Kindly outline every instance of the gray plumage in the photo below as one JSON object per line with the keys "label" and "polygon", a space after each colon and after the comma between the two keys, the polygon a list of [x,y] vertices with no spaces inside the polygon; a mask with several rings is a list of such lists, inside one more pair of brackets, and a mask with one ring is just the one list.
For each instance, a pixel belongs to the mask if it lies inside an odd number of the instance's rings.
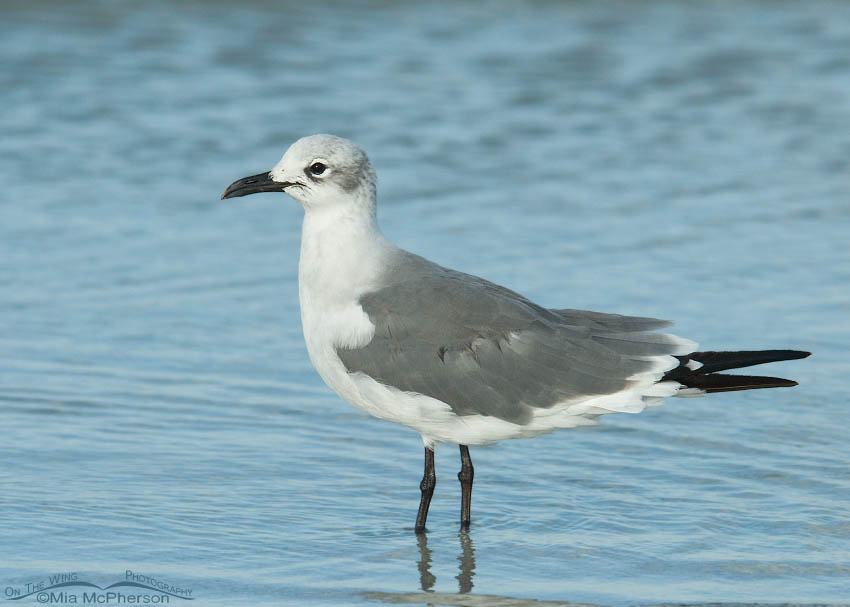
{"label": "gray plumage", "polygon": [[682,342],[677,337],[651,332],[670,323],[662,320],[575,310],[550,310],[533,303],[520,294],[480,278],[436,265],[418,256],[398,250],[382,277],[383,287],[363,295],[358,301],[376,328],[372,342],[358,349],[337,349],[337,353],[349,372],[360,372],[400,390],[424,394],[447,403],[457,415],[487,415],[522,425],[531,421],[534,408],[547,408],[561,402],[616,393],[636,382],[628,377],[657,368],[657,362],[646,357],[681,353]]}

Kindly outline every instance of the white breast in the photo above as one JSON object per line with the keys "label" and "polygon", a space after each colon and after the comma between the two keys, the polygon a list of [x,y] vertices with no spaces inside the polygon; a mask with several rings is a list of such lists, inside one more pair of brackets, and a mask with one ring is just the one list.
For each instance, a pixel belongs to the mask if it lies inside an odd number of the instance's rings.
{"label": "white breast", "polygon": [[376,223],[356,214],[348,215],[342,212],[307,212],[303,222],[299,271],[299,294],[303,331],[308,352],[313,364],[325,382],[344,399],[359,405],[361,399],[350,377],[336,353],[338,347],[356,348],[368,344],[374,334],[374,326],[358,302],[361,295],[375,288],[379,275],[381,257],[389,243],[380,235]]}

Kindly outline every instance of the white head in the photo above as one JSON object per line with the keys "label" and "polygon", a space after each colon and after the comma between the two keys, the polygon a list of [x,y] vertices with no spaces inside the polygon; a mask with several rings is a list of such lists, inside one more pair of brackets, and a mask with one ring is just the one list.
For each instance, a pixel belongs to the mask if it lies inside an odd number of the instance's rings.
{"label": "white head", "polygon": [[286,193],[294,198],[307,210],[355,205],[365,206],[374,213],[376,178],[366,153],[351,141],[331,135],[320,134],[302,138],[292,144],[272,170],[236,181],[225,190],[222,199],[237,197],[259,192],[277,191]]}

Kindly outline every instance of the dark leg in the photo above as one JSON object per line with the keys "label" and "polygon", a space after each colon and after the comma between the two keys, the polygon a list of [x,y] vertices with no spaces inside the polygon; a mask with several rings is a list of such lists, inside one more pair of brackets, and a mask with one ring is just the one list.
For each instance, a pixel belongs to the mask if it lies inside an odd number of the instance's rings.
{"label": "dark leg", "polygon": [[416,521],[415,530],[418,533],[424,531],[430,503],[436,483],[435,467],[434,462],[434,452],[432,448],[425,447],[425,454],[424,475],[420,485],[421,493],[421,499]]}
{"label": "dark leg", "polygon": [[461,528],[468,528],[470,524],[471,494],[474,476],[474,470],[467,445],[460,445],[460,449],[462,464],[461,470],[458,474],[458,478],[461,484],[462,492],[461,519]]}

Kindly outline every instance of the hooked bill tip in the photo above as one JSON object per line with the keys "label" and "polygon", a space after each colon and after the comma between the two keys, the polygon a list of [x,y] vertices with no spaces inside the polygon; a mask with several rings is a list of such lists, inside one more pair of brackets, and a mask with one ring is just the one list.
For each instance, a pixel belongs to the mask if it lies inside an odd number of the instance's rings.
{"label": "hooked bill tip", "polygon": [[286,183],[275,182],[271,177],[269,171],[237,180],[228,186],[222,194],[221,199],[225,199],[239,197],[254,193],[275,191],[278,192],[284,191]]}

